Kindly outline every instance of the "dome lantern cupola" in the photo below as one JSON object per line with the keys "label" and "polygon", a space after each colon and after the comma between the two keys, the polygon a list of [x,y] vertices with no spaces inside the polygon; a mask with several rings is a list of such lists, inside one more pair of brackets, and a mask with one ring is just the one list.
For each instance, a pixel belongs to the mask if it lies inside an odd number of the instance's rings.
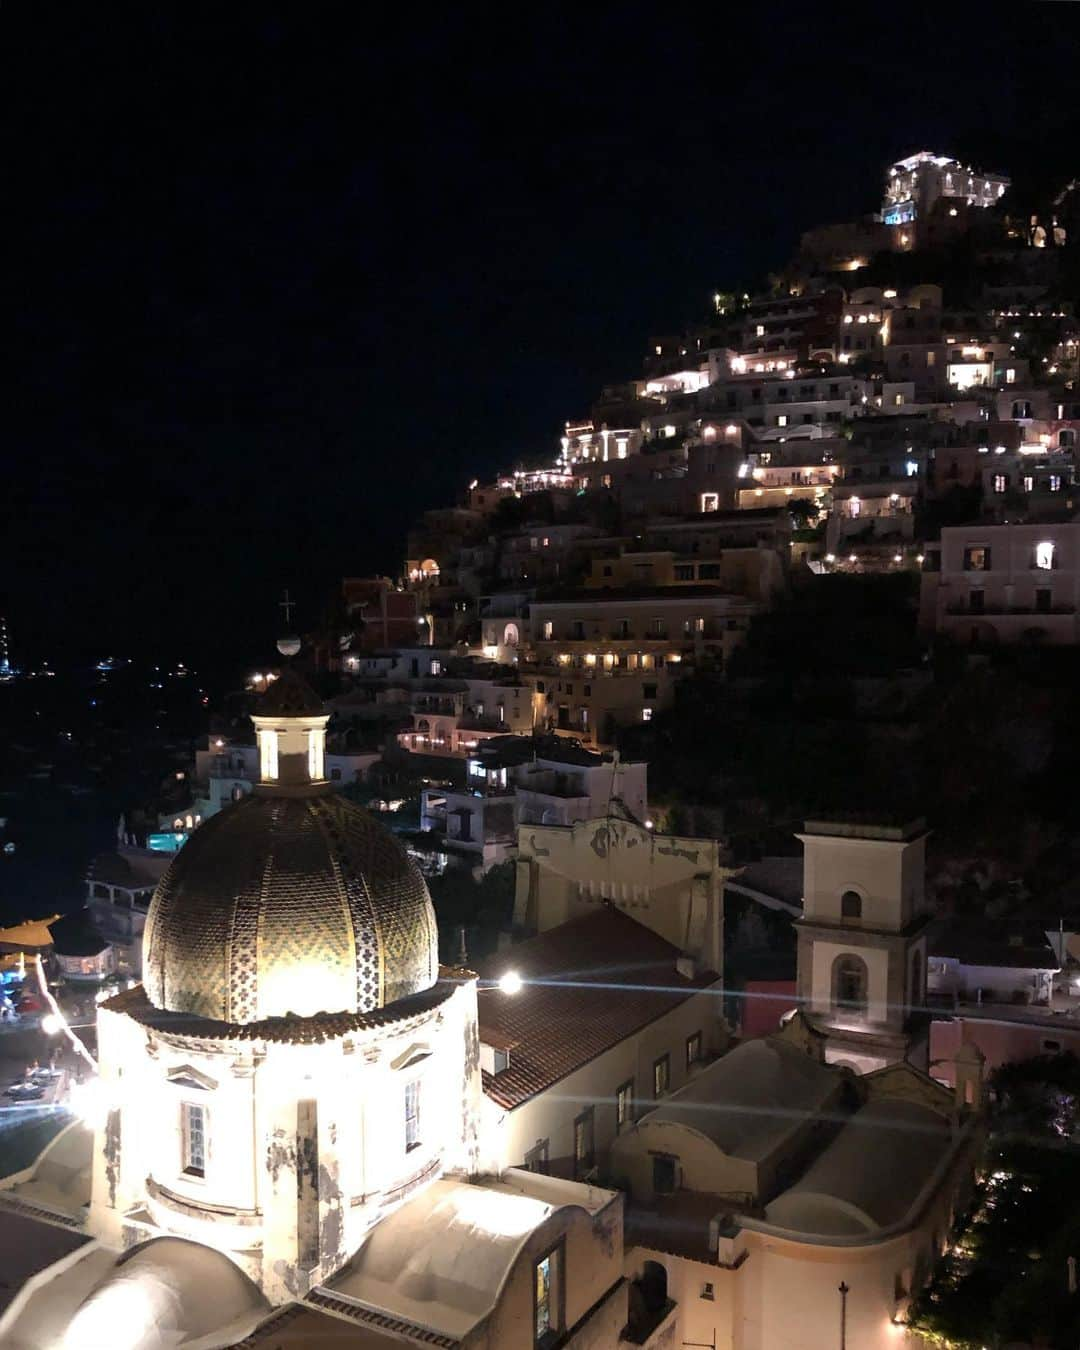
{"label": "dome lantern cupola", "polygon": [[259,751],[259,778],[255,790],[262,795],[308,795],[330,790],[325,767],[326,728],[329,716],[322,702],[311,688],[292,668],[288,666],[260,699],[257,709],[252,715]]}

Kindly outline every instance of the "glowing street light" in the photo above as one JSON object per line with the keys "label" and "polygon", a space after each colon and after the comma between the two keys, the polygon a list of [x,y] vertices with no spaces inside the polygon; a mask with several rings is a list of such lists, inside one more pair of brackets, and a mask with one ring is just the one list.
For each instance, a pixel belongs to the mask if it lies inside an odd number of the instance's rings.
{"label": "glowing street light", "polygon": [[64,1020],[60,1015],[54,1012],[49,1012],[44,1015],[41,1020],[41,1029],[47,1036],[54,1036],[59,1034],[64,1028]]}
{"label": "glowing street light", "polygon": [[518,972],[512,970],[504,973],[498,980],[498,989],[504,994],[513,996],[520,992],[523,986],[523,980]]}

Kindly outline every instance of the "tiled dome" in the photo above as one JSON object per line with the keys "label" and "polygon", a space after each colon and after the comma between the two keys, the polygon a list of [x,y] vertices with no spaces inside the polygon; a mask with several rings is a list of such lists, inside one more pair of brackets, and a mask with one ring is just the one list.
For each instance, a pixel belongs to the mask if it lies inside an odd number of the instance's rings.
{"label": "tiled dome", "polygon": [[335,793],[313,796],[249,796],[212,817],[193,834],[160,881],[149,910],[144,939],[144,986],[150,1002],[160,1008],[238,1024],[291,1015],[310,1016],[322,1012],[366,1013],[433,986],[438,974],[436,917],[422,876],[396,839],[368,814]]}

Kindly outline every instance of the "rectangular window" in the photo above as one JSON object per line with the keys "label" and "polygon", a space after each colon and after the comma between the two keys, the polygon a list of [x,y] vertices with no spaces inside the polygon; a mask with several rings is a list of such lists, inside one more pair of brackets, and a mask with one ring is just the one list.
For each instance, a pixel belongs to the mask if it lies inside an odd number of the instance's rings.
{"label": "rectangular window", "polygon": [[699,565],[699,580],[719,580],[721,576],[721,565],[718,563],[703,563]]}
{"label": "rectangular window", "polygon": [[405,1141],[406,1151],[410,1151],[420,1145],[420,1080],[414,1080],[406,1084],[405,1091]]}
{"label": "rectangular window", "polygon": [[631,1079],[619,1086],[616,1091],[616,1133],[620,1133],[632,1123],[634,1081]]}
{"label": "rectangular window", "polygon": [[970,611],[973,613],[980,613],[984,612],[984,592],[981,590],[973,590],[970,595]]}
{"label": "rectangular window", "polygon": [[993,481],[993,489],[995,493],[1000,494],[1004,493],[1008,486],[1008,476],[1004,474],[994,474]]}
{"label": "rectangular window", "polygon": [[574,1120],[574,1171],[575,1179],[581,1179],[594,1165],[594,1123],[593,1108],[589,1107]]}
{"label": "rectangular window", "polygon": [[325,777],[325,730],[309,730],[308,737],[308,777],[313,782],[322,781]]}
{"label": "rectangular window", "polygon": [[686,1041],[686,1064],[688,1067],[701,1061],[702,1055],[702,1036],[700,1032],[695,1032],[688,1037]]}
{"label": "rectangular window", "polygon": [[526,1152],[524,1161],[526,1169],[537,1174],[547,1175],[549,1170],[549,1139],[543,1139],[538,1141],[534,1147]]}
{"label": "rectangular window", "polygon": [[1035,589],[1035,610],[1040,613],[1047,613],[1051,611],[1052,605],[1052,592],[1050,588],[1044,588],[1040,587]]}
{"label": "rectangular window", "polygon": [[660,1098],[668,1092],[670,1087],[670,1055],[666,1054],[654,1061],[653,1069],[653,1092],[655,1098]]}
{"label": "rectangular window", "polygon": [[643,722],[648,722],[652,720],[653,713],[653,709],[646,707],[642,709],[641,717]]}
{"label": "rectangular window", "polygon": [[1051,492],[1057,492],[1061,490],[1062,481],[1060,475],[1052,474],[1049,478],[1049,487]]}
{"label": "rectangular window", "polygon": [[550,620],[542,622],[542,638],[545,640],[551,640],[553,636],[553,622]]}
{"label": "rectangular window", "polygon": [[201,1178],[205,1176],[206,1153],[206,1110],[203,1105],[184,1102],[181,1107],[181,1124],[183,1172],[187,1175]]}
{"label": "rectangular window", "polygon": [[972,546],[964,549],[964,570],[975,571],[991,571],[991,549],[984,546]]}
{"label": "rectangular window", "polygon": [[562,1250],[561,1245],[551,1251],[535,1265],[535,1344],[542,1349],[556,1341],[563,1328],[562,1300]]}
{"label": "rectangular window", "polygon": [[278,732],[269,730],[264,730],[259,733],[260,757],[260,776],[263,781],[268,782],[278,781]]}
{"label": "rectangular window", "polygon": [[788,424],[788,418],[786,414],[782,414],[777,417],[776,425],[779,427],[786,427]]}
{"label": "rectangular window", "polygon": [[676,1188],[677,1171],[676,1166],[677,1160],[674,1156],[653,1154],[653,1189],[656,1194],[672,1194]]}

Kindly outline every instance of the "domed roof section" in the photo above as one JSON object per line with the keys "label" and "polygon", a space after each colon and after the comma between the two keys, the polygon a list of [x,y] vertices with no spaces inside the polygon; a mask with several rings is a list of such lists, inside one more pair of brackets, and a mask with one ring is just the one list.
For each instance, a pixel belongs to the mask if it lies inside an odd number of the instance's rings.
{"label": "domed roof section", "polygon": [[241,1025],[275,1017],[370,1012],[431,987],[438,976],[437,935],[434,911],[422,876],[396,839],[367,813],[333,792],[314,796],[251,795],[206,821],[178,854],[156,889],[148,915],[144,939],[144,987],[156,1007]]}
{"label": "domed roof section", "polygon": [[305,717],[326,715],[327,710],[322,701],[303,677],[291,667],[285,667],[258,700],[254,712],[256,717]]}

